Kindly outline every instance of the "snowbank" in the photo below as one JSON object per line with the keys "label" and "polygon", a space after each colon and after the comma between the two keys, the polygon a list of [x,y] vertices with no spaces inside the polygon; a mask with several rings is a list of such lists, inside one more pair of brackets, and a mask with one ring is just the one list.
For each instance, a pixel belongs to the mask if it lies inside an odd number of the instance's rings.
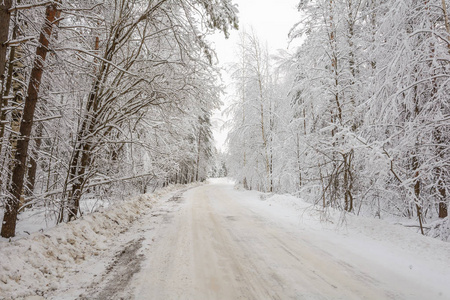
{"label": "snowbank", "polygon": [[46,231],[33,233],[29,236],[8,242],[4,238],[0,243],[0,255],[1,259],[0,272],[0,299],[14,299],[31,295],[45,295],[46,291],[58,289],[61,279],[77,265],[92,257],[100,257],[104,251],[108,250],[111,241],[121,234],[127,232],[133,222],[146,212],[150,211],[154,203],[160,200],[166,195],[187,187],[178,185],[179,186],[170,186],[155,193],[142,195],[125,202],[118,203],[109,207],[85,216],[75,221],[57,226]]}
{"label": "snowbank", "polygon": [[429,284],[435,285],[436,291],[445,290],[450,294],[450,288],[448,284],[450,277],[450,247],[448,243],[432,237],[421,235],[418,228],[406,227],[393,221],[383,220],[367,217],[359,216],[330,209],[325,213],[300,199],[290,195],[283,195],[267,194],[251,191],[247,191],[246,203],[255,211],[272,216],[272,220],[277,220],[282,225],[288,223],[307,232],[311,233],[317,238],[317,242],[327,241],[328,245],[324,245],[323,249],[330,247],[334,244],[344,245],[348,249],[336,256],[341,258],[347,256],[351,260],[361,255],[372,260],[377,264],[382,265],[396,273],[406,274],[413,281],[419,283],[425,281]]}

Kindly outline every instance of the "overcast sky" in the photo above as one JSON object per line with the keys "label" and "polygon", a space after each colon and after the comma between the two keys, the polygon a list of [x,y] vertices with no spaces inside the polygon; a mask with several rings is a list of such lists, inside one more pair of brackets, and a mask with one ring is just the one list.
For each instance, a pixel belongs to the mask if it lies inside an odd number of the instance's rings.
{"label": "overcast sky", "polygon": [[[299,13],[296,8],[299,0],[234,0],[233,2],[238,5],[239,13],[239,17],[240,29],[253,27],[261,41],[267,41],[270,52],[272,53],[277,49],[287,49],[288,45],[288,34],[293,25],[299,20]],[[214,44],[220,60],[221,64],[232,61],[236,42],[238,41],[239,31],[233,30],[228,41],[224,38],[223,33],[216,33],[211,39]]]}
{"label": "overcast sky", "polygon": [[[299,13],[296,8],[299,0],[233,0],[238,5],[240,29],[252,27],[258,36],[261,42],[267,42],[270,53],[274,53],[276,49],[288,49],[288,35],[289,31],[295,23],[299,21]],[[221,65],[222,67],[226,67],[235,57],[236,44],[239,39],[239,31],[233,30],[230,35],[230,39],[225,39],[223,33],[218,33],[209,38],[213,43]],[[213,118],[213,131],[216,142],[216,147],[223,149],[223,144],[226,138],[226,132],[219,130],[221,119],[225,117],[221,117],[220,113],[216,113]],[[224,76],[225,84],[227,84],[227,76]],[[227,94],[222,101],[226,103]],[[294,47],[291,44],[290,50]]]}

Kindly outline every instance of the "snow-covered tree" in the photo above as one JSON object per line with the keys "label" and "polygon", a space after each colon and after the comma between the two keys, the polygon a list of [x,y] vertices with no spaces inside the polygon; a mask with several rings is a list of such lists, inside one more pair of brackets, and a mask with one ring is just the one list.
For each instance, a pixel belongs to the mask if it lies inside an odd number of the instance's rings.
{"label": "snow-covered tree", "polygon": [[279,52],[277,60],[278,68],[258,68],[269,65],[268,60],[259,65],[255,55],[259,48],[252,45],[252,35],[242,38],[238,58],[232,72],[235,83],[235,101],[230,109],[233,113],[232,128],[229,138],[230,153],[229,168],[234,177],[247,188],[253,188],[265,191],[281,191],[296,194],[324,208],[332,207],[350,212],[367,214],[379,217],[385,213],[411,218],[416,216],[423,233],[423,222],[433,218],[448,219],[449,191],[449,115],[450,29],[446,2],[441,0],[426,1],[356,0],[335,1],[329,0],[299,1],[302,18],[291,30],[289,37],[303,41],[294,56]]}
{"label": "snow-covered tree", "polygon": [[[57,21],[47,25],[43,28],[58,28],[52,37],[48,31],[44,36],[49,44],[36,40],[32,34],[18,41],[19,45],[50,51],[46,61],[39,59],[44,76],[38,80],[42,88],[36,93],[35,110],[29,114],[37,120],[31,149],[25,147],[19,164],[22,174],[2,182],[2,187],[12,187],[16,193],[9,197],[3,197],[6,209],[15,214],[22,208],[19,199],[24,193],[28,205],[42,202],[56,204],[59,212],[58,221],[68,221],[78,217],[81,198],[87,192],[95,192],[114,182],[128,182],[141,191],[146,191],[148,185],[155,187],[172,181],[172,177],[188,165],[189,180],[203,180],[208,172],[211,149],[211,135],[209,119],[211,112],[219,103],[219,90],[214,83],[218,73],[213,64],[214,56],[205,36],[215,30],[222,30],[227,37],[231,29],[237,27],[236,10],[230,0],[204,1],[100,1],[56,1],[43,4],[31,1],[12,1],[10,10],[0,6],[2,13],[22,11],[30,14],[28,27],[36,29],[35,19],[42,19],[46,8],[54,8]],[[16,218],[5,214],[4,229],[15,227]],[[12,53],[14,46],[1,44],[0,58]],[[32,73],[25,76],[33,86],[27,90],[28,94],[38,87]],[[12,160],[8,156],[10,147],[3,147],[2,160],[8,164]],[[25,119],[26,108],[22,119],[29,125],[26,141],[31,137],[31,123]],[[2,84],[13,77],[4,70]],[[12,135],[8,132],[2,139],[2,145],[7,145],[6,140]],[[12,32],[13,24],[7,24],[6,36]],[[13,119],[11,114],[2,114],[8,121]],[[14,236],[14,229],[8,231],[4,236]],[[3,90],[7,100],[11,98],[9,91]],[[17,180],[21,180],[23,185],[16,185]]]}
{"label": "snow-covered tree", "polygon": [[240,61],[233,66],[233,76],[236,88],[236,96],[235,101],[230,110],[233,114],[233,122],[231,131],[229,135],[230,155],[230,172],[236,176],[238,180],[248,188],[269,191],[273,191],[271,133],[273,121],[273,101],[270,89],[271,82],[267,47],[263,46],[254,32],[249,33],[243,32],[238,54]]}

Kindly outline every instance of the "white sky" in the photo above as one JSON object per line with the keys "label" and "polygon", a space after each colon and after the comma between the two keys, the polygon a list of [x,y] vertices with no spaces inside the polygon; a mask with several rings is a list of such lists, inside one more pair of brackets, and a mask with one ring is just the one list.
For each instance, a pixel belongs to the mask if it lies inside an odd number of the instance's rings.
{"label": "white sky", "polygon": [[[238,4],[239,14],[239,23],[240,29],[252,27],[258,36],[261,42],[267,42],[270,53],[274,53],[278,49],[288,49],[288,34],[290,30],[299,19],[300,13],[297,11],[296,6],[300,0],[233,0],[233,3]],[[239,39],[239,31],[233,30],[230,35],[230,39],[225,39],[223,33],[216,33],[210,39],[213,43],[218,56],[220,66],[225,67],[235,60],[235,51],[237,42]],[[223,146],[227,134],[226,130],[221,131],[219,128],[223,122],[224,117],[218,112],[213,117],[213,131],[217,148],[224,150]],[[224,75],[224,84],[227,86],[228,76]],[[222,101],[226,104],[227,94]],[[289,49],[293,48],[292,44]]]}

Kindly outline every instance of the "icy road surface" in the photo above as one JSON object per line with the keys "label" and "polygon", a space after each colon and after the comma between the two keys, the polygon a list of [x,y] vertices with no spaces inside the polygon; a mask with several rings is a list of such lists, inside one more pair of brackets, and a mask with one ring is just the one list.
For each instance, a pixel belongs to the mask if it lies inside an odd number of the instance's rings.
{"label": "icy road surface", "polygon": [[[405,299],[450,299],[448,277],[444,278],[427,265],[407,260],[412,259],[397,249],[391,250],[372,241],[355,242],[356,238],[345,238],[333,231],[324,231],[307,225],[301,220],[280,209],[258,204],[259,199],[251,201],[247,198],[255,197],[255,193],[234,190],[233,185],[220,182],[191,189],[179,197],[173,198],[161,212],[162,224],[159,228],[144,234],[143,244],[152,239],[151,246],[144,249],[140,269],[131,279],[121,297],[136,299],[193,299],[197,300],[224,299]],[[105,295],[113,299],[115,295]]]}

